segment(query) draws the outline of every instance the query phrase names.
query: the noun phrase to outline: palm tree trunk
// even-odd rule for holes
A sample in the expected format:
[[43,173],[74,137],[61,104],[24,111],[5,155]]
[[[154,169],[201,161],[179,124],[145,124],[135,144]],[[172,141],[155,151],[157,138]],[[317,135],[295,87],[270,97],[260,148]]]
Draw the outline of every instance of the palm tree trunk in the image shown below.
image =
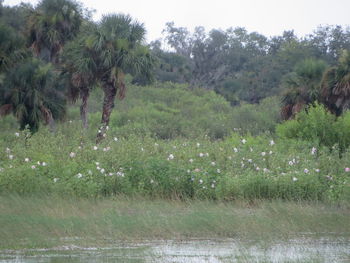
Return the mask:
[[89,89],[87,88],[83,88],[80,90],[80,94],[82,102],[82,103],[80,107],[80,114],[82,122],[83,128],[86,130],[88,127],[87,113],[88,107]]
[[103,83],[104,98],[103,105],[103,109],[101,123],[101,127],[98,132],[96,142],[98,143],[107,135],[105,135],[108,128],[107,128],[109,124],[110,118],[110,116],[114,107],[114,103],[117,91],[117,90],[113,83],[108,82]]

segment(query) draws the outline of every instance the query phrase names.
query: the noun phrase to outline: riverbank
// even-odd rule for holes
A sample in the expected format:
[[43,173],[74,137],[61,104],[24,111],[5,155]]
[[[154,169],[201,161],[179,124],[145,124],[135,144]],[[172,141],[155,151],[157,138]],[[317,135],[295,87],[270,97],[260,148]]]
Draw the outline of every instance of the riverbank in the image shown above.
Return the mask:
[[131,242],[165,239],[178,240],[220,238],[232,238],[254,242],[274,240],[286,240],[305,235],[317,238],[318,236],[334,238],[342,237],[349,240],[350,234],[350,206],[347,202],[339,205],[311,202],[253,201],[216,202],[212,201],[189,201],[149,200],[133,198],[79,199],[52,197],[34,197],[0,196],[0,249],[47,248],[65,245],[92,246],[104,246],[114,240]]

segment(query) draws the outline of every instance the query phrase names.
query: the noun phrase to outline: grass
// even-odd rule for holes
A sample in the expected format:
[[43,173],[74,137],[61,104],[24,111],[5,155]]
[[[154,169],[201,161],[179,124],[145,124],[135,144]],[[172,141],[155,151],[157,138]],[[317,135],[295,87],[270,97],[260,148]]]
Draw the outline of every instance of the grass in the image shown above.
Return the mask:
[[117,198],[99,199],[67,199],[50,196],[42,197],[23,197],[12,195],[0,197],[0,248],[5,249],[38,248],[48,248],[68,244],[101,246],[117,241],[136,241],[158,239],[227,238],[231,238],[255,241],[281,240],[288,239],[302,235],[342,237],[349,238],[350,234],[350,209],[349,204],[327,205],[323,203],[271,201],[242,201],[228,202],[198,201],[182,202],[178,201]]

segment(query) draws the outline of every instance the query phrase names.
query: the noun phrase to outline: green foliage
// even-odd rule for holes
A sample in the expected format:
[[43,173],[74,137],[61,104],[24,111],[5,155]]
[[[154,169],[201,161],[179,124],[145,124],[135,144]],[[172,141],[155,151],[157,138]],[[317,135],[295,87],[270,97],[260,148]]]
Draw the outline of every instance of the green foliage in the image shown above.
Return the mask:
[[332,114],[321,104],[317,103],[296,115],[296,119],[287,121],[277,126],[276,130],[279,137],[293,139],[299,139],[312,142],[320,146],[327,146],[331,151],[334,147],[338,147],[340,153],[341,153],[350,146],[349,134],[350,120],[350,112],[346,112],[343,116],[337,118]]

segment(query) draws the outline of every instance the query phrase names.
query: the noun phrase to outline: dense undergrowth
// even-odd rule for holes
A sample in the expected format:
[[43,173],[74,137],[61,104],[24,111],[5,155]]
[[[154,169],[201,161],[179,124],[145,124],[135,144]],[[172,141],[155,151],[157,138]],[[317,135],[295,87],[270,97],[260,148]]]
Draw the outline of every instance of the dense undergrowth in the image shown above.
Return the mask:
[[53,134],[44,127],[37,133],[31,135],[26,131],[18,131],[13,119],[9,117],[0,121],[1,128],[0,141],[0,193],[41,194],[53,193],[61,195],[92,197],[119,195],[159,198],[232,200],[237,199],[335,200],[350,200],[350,151],[342,149],[341,157],[336,144],[330,149],[314,140],[291,139],[286,137],[276,138],[272,133],[278,121],[277,100],[272,98],[258,105],[245,105],[233,108],[221,97],[211,92],[196,90],[190,91],[169,84],[169,87],[148,88],[132,87],[125,101],[118,103],[111,120],[111,125],[102,144],[95,145],[95,136],[99,120],[99,92],[94,92],[90,105],[90,128],[86,131],[82,130],[77,107],[71,109],[67,121],[56,125],[56,130]]

